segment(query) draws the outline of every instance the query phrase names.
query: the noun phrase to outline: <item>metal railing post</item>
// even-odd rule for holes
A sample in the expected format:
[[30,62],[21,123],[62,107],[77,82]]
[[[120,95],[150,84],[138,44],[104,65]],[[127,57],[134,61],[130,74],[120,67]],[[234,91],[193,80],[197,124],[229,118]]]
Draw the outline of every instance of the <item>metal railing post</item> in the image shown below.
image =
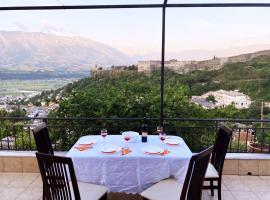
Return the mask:
[[162,41],[161,58],[161,72],[160,89],[160,125],[164,125],[163,119],[164,117],[164,72],[165,54],[165,48],[166,30],[166,10],[167,0],[164,0],[164,3],[162,9]]

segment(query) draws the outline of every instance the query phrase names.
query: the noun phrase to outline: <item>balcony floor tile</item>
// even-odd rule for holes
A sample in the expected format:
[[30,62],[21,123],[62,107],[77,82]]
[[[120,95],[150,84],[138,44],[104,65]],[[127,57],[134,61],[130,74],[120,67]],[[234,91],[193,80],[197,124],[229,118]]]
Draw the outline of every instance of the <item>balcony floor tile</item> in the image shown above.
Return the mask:
[[[270,200],[270,176],[240,176],[226,175],[223,176],[222,199],[225,200]],[[42,182],[39,174],[35,173],[0,173],[0,192],[1,200],[40,200],[42,197]],[[107,200],[142,200],[142,198],[138,195],[125,194],[115,193],[110,193]],[[210,191],[203,190],[202,200],[217,200],[217,193],[216,191],[214,197],[210,196]]]

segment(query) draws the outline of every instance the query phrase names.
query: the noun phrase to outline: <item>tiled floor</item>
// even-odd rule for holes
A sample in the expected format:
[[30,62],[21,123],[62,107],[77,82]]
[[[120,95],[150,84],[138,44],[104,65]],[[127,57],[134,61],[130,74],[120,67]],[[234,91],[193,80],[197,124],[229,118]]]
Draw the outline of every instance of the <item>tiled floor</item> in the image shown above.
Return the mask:
[[[223,190],[222,192],[223,200],[270,200],[270,176],[230,176],[226,175],[228,176],[223,176]],[[42,193],[42,183],[39,174],[33,173],[0,173],[0,200],[40,200]],[[108,200],[142,200],[138,195],[114,194],[109,194]],[[203,191],[203,200],[213,200],[217,199],[217,195],[210,197],[210,191]]]

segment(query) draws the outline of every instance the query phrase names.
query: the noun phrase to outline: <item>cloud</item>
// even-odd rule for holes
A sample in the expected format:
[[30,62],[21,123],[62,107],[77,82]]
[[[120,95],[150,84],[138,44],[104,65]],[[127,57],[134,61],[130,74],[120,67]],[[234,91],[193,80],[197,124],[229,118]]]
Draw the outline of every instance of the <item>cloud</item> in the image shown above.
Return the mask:
[[29,31],[29,29],[26,25],[16,21],[12,23],[21,31],[27,31],[25,32]]
[[40,32],[48,33],[53,34],[58,34],[65,33],[66,31],[65,29],[59,26],[51,24],[45,19],[42,19],[41,21],[41,25]]

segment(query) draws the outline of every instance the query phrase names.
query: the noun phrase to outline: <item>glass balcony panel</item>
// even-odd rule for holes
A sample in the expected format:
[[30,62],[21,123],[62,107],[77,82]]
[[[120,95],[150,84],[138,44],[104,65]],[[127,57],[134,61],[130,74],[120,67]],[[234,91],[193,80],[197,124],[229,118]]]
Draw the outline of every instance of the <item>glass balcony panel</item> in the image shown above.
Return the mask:
[[61,0],[59,1],[65,5],[74,5],[78,4],[83,5],[109,5],[130,4],[159,4],[163,3],[163,0],[86,0],[79,2],[75,0]]
[[168,4],[181,4],[186,3],[184,4],[197,3],[269,3],[269,0],[168,0]]
[[42,1],[26,0],[23,1],[19,0],[11,0],[7,1],[1,1],[0,4],[1,7],[20,6],[50,6],[69,5],[111,5],[130,4],[159,4],[163,3],[163,0],[85,0],[81,1],[75,0],[40,0]]
[[0,7],[4,7],[21,6],[55,6],[59,5],[59,2],[56,0],[44,0],[40,1],[30,0],[7,0],[3,1],[0,1]]

